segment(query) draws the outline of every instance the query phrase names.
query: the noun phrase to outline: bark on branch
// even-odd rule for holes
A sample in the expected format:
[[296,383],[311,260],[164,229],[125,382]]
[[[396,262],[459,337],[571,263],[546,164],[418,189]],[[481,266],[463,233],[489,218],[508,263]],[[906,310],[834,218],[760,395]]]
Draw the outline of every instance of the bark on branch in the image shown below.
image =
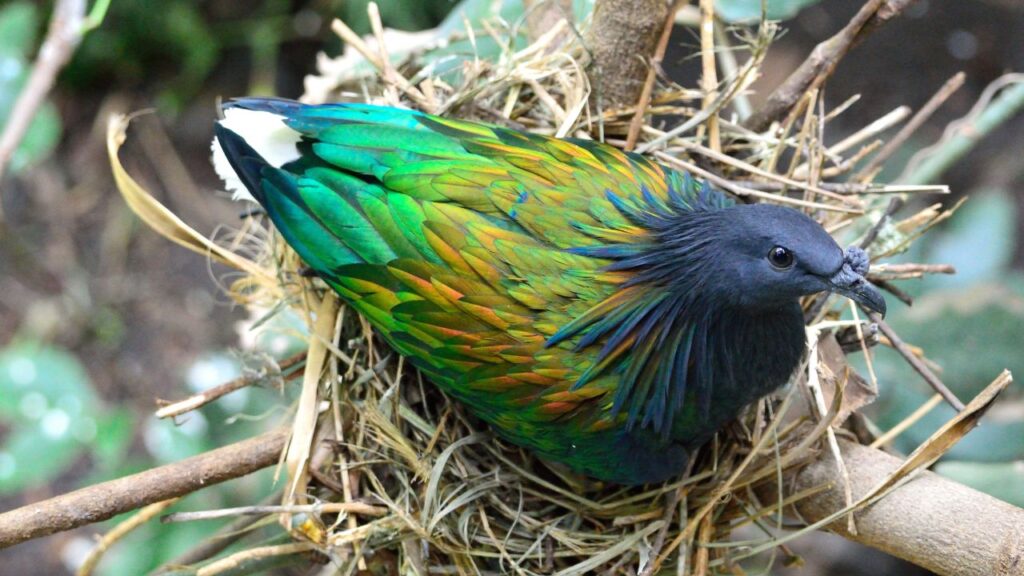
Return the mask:
[[594,60],[590,73],[592,83],[599,92],[604,108],[617,108],[635,105],[642,91],[651,57],[654,53],[668,10],[666,0],[597,0],[593,12],[592,23],[586,38],[586,45]]
[[810,90],[820,87],[832,73],[841,59],[854,47],[872,32],[898,15],[917,0],[868,0],[848,24],[835,35],[817,45],[801,66],[788,77],[768,98],[763,106],[744,123],[746,127],[758,132],[764,131],[775,121],[784,117],[802,96]]
[[[830,530],[849,539],[886,552],[942,575],[959,576],[1024,576],[1024,510],[930,472],[924,472],[856,515],[856,534],[849,533],[845,520],[840,520],[829,526]],[[801,471],[785,490],[791,494],[817,486],[830,484],[831,488],[800,501],[795,508],[807,522],[820,520],[845,507],[846,503],[842,482],[830,453],[825,452],[821,458]],[[849,475],[854,501],[885,479],[901,464],[901,460],[879,450],[846,441],[839,442]],[[762,497],[775,500],[775,487],[761,491]]]
[[288,437],[288,430],[282,429],[177,462],[111,481],[91,486],[66,494],[0,514],[0,549],[25,541],[108,519],[116,515],[188,493],[260,470],[277,462]]

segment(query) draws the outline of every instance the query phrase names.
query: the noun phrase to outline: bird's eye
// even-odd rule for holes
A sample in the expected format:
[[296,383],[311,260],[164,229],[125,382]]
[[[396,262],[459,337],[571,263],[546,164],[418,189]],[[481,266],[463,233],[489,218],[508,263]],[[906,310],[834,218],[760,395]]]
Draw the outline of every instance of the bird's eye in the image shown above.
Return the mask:
[[769,252],[767,258],[772,266],[778,269],[789,269],[794,263],[794,257],[792,251],[780,246],[774,246]]

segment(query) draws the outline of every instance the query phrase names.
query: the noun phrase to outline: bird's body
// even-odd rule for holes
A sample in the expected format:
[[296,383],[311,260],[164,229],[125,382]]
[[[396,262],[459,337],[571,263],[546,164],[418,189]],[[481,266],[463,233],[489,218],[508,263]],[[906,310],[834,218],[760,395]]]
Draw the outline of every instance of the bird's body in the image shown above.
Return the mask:
[[[763,205],[733,205],[720,193],[642,157],[589,141],[563,140],[389,108],[349,104],[309,106],[278,100],[245,99],[229,104],[216,132],[215,160],[233,188],[247,190],[263,206],[287,242],[350,305],[366,317],[388,343],[439,386],[510,441],[597,478],[629,484],[660,481],[683,472],[688,455],[745,406],[785,383],[801,358],[804,336],[799,296],[831,288],[878,307],[878,294],[865,292],[863,255],[844,253],[814,221],[791,209]],[[852,286],[831,286],[840,275]]]

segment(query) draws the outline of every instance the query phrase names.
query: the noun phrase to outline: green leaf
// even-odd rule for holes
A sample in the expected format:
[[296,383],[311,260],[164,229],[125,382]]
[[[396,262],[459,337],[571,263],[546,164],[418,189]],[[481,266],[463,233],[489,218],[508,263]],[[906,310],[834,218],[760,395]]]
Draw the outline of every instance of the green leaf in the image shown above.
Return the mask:
[[95,446],[102,456],[102,450],[124,452],[131,438],[131,421],[111,428],[112,419],[125,419],[125,413],[105,416],[84,368],[74,356],[57,348],[32,342],[19,342],[0,351],[0,422],[11,430],[0,449],[0,494],[47,482],[61,473],[86,451]]
[[0,421],[33,422],[42,417],[48,409],[62,409],[73,419],[85,414],[93,414],[99,406],[87,374],[77,359],[68,353],[57,348],[31,343],[18,343],[0,351]]
[[16,173],[49,156],[59,143],[62,129],[60,117],[54,105],[50,102],[44,102],[33,118],[19,146],[11,158],[10,165],[11,171]]
[[196,455],[213,448],[209,432],[209,423],[202,411],[194,411],[180,418],[177,423],[169,420],[158,420],[152,419],[146,422],[143,433],[144,443],[151,455],[160,463],[172,462]]
[[131,411],[126,409],[117,409],[99,419],[96,426],[96,433],[92,445],[93,454],[97,459],[100,466],[107,468],[113,468],[121,463],[132,441],[135,421]]
[[[760,20],[762,13],[762,0],[716,0],[715,5],[717,14],[725,21],[735,23],[750,22]],[[770,20],[785,20],[794,16],[805,7],[818,3],[821,0],[767,0],[766,18]]]
[[83,451],[84,447],[68,432],[69,423],[66,416],[55,411],[44,416],[39,422],[29,426],[21,426],[16,428],[9,434],[5,443],[0,449],[0,494],[14,492],[33,486],[44,484],[58,475],[74,462]]
[[[36,40],[36,34],[39,24],[39,16],[37,7],[31,2],[17,1],[0,8],[0,55],[11,55],[23,58],[30,56]],[[0,77],[4,70],[0,69]]]

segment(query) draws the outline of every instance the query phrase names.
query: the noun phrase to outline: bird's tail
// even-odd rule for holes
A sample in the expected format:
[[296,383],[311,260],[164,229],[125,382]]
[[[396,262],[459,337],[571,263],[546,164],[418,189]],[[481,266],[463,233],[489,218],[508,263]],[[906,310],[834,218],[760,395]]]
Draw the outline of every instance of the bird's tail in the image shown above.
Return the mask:
[[244,98],[224,104],[224,117],[216,123],[213,150],[215,168],[236,197],[251,199],[261,204],[279,231],[314,270],[330,273],[342,265],[363,263],[384,264],[406,253],[413,254],[420,237],[410,237],[416,215],[407,200],[388,193],[383,177],[401,178],[401,166],[410,159],[435,158],[441,160],[466,153],[456,140],[423,126],[426,116],[418,112],[360,104],[308,105],[281,99]]

